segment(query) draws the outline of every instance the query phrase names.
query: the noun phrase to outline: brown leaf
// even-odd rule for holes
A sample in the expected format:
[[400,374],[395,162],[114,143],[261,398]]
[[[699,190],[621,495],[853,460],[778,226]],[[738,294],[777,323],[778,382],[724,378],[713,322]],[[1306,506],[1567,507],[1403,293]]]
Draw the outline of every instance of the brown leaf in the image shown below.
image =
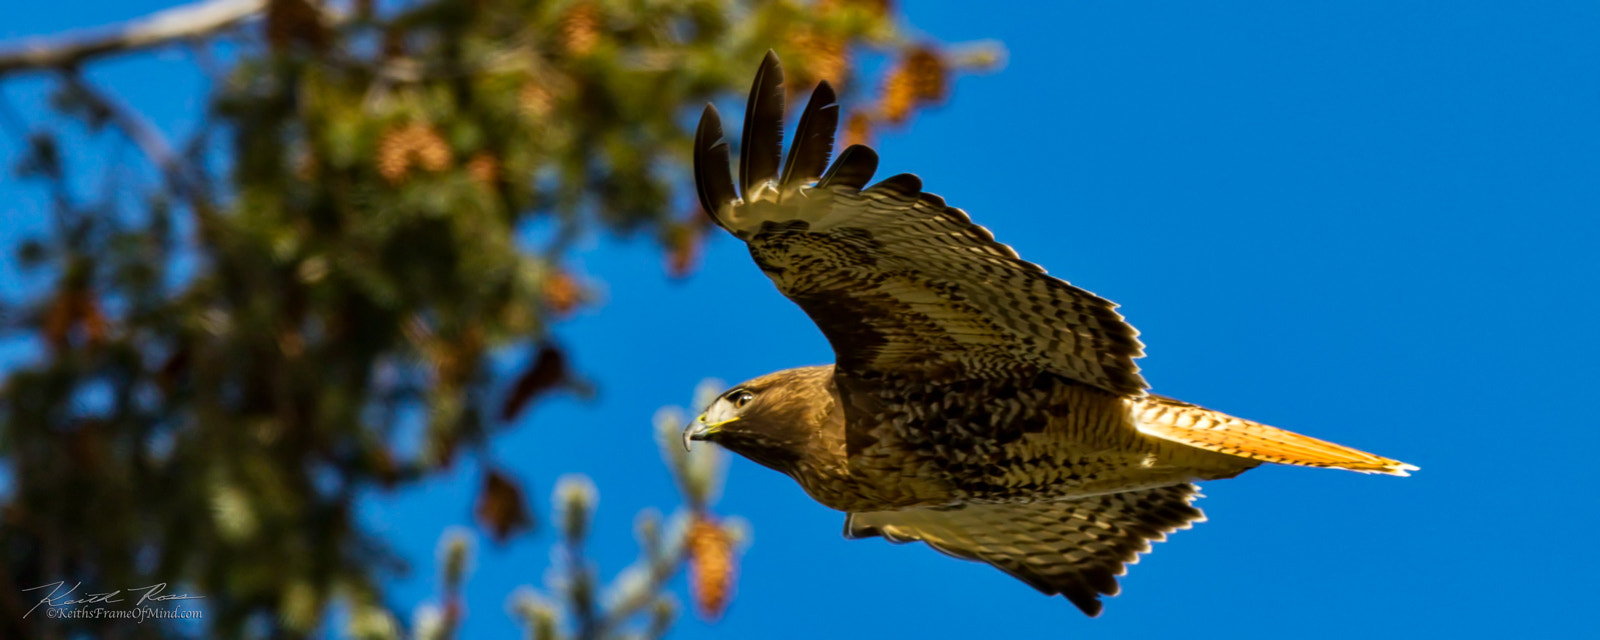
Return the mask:
[[558,37],[561,45],[570,55],[583,56],[593,51],[600,41],[604,17],[596,3],[584,1],[573,5],[561,19]]
[[843,85],[851,66],[846,47],[847,43],[843,37],[825,35],[815,28],[796,30],[790,38],[790,46],[796,50],[801,63],[796,73],[790,74],[789,93],[798,97],[806,95],[818,81],[826,80],[837,87]]
[[83,345],[91,348],[101,346],[109,336],[110,325],[97,299],[90,292],[72,288],[62,290],[50,301],[41,320],[43,334],[47,342],[57,351],[64,350],[72,346],[76,339]]
[[459,388],[479,372],[484,348],[483,333],[480,326],[472,325],[447,341],[436,341],[432,353],[432,360],[437,378],[441,384],[449,388]]
[[426,123],[417,122],[408,124],[388,127],[380,137],[374,163],[380,175],[392,185],[397,185],[406,178],[412,168],[417,167],[430,172],[438,172],[446,169],[453,163],[453,153],[449,144],[434,127]]
[[381,135],[374,160],[377,171],[389,184],[397,184],[405,178],[412,164],[410,141],[405,128],[390,128]]
[[542,346],[533,361],[517,379],[502,406],[500,416],[501,422],[509,422],[515,419],[535,397],[553,390],[569,378],[568,364],[564,353],[559,347],[547,344]]
[[87,421],[71,432],[68,442],[68,453],[78,468],[92,470],[101,469],[110,452],[102,422],[96,421]]
[[450,146],[435,128],[428,125],[419,124],[413,125],[414,147],[419,166],[430,172],[437,172],[442,171],[449,167],[453,159],[453,154]]
[[509,475],[496,469],[487,469],[484,475],[474,510],[474,514],[478,522],[498,544],[503,544],[515,534],[533,529],[534,522],[523,491],[517,481]]
[[690,564],[690,587],[697,612],[702,619],[714,622],[723,614],[731,601],[736,581],[736,562],[732,539],[726,530],[710,516],[697,513],[690,527],[686,542]]
[[190,366],[192,353],[188,344],[182,344],[169,355],[156,373],[156,378],[158,385],[169,394],[187,372]]
[[[698,264],[704,237],[702,232],[703,226],[695,221],[687,223],[675,223],[668,226],[665,233],[665,243],[667,251],[667,271],[672,278],[683,278],[690,274]],[[696,218],[703,218],[707,216],[696,215]]]
[[555,104],[555,97],[547,86],[537,81],[530,80],[519,89],[518,99],[519,107],[525,117],[532,121],[540,121],[547,117],[553,109]]
[[384,489],[391,490],[397,486],[400,474],[399,466],[392,451],[384,446],[378,446],[368,452],[370,465],[372,471]]
[[79,310],[89,346],[94,347],[103,344],[109,334],[109,324],[97,299],[86,292],[79,294],[78,300]]
[[280,330],[277,334],[277,341],[281,352],[288,360],[297,360],[303,356],[305,351],[305,342],[303,337],[297,329],[289,328]]
[[938,51],[929,47],[918,46],[908,50],[904,56],[886,75],[877,109],[886,121],[898,125],[907,121],[916,107],[943,103],[948,98],[949,67]]
[[459,594],[451,594],[446,599],[443,614],[443,628],[448,629],[452,631],[458,629],[461,621],[464,616],[465,607]]
[[863,112],[854,112],[846,118],[842,140],[842,146],[847,147],[851,145],[870,145],[872,141],[872,121],[869,115]]
[[396,25],[389,25],[382,32],[382,38],[380,48],[383,59],[389,60],[406,56],[406,45],[407,31]]
[[281,53],[294,44],[303,44],[317,51],[325,50],[329,43],[331,33],[323,20],[321,12],[311,0],[271,0],[266,7],[265,32],[267,41],[273,50]]
[[69,347],[68,336],[75,322],[73,305],[70,292],[62,292],[53,299],[45,311],[42,321],[44,335],[47,341],[55,350],[60,351]]
[[471,157],[464,167],[468,176],[481,186],[487,189],[493,189],[499,181],[500,173],[500,162],[494,155],[486,152],[479,152]]
[[922,104],[940,104],[948,99],[950,69],[942,54],[931,47],[919,46],[910,50],[903,63],[906,76],[916,100]]
[[542,283],[543,294],[545,301],[551,310],[558,316],[563,316],[571,312],[583,303],[587,297],[582,286],[576,278],[565,271],[557,269],[548,274]]

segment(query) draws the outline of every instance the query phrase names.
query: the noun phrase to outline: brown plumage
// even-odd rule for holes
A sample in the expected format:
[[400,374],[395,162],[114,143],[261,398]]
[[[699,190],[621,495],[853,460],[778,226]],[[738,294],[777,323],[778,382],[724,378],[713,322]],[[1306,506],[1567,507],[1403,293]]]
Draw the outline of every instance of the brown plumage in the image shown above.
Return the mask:
[[948,555],[986,562],[1048,594],[1062,594],[1091,617],[1101,612],[1100,596],[1117,594],[1116,577],[1156,540],[1203,519],[1192,482],[1233,477],[1266,461],[1405,476],[1410,465],[1148,393],[1134,360],[1144,354],[1136,333],[1105,299],[1045,274],[937,196],[922,192],[920,179],[904,173],[867,187],[878,158],[870,148],[852,145],[827,167],[839,114],[833,91],[823,82],[807,106],[785,167],[779,167],[784,100],[782,68],[769,52],[750,95],[738,186],[730,177],[730,155],[717,112],[708,104],[695,139],[695,174],[701,203],[716,223],[745,242],[761,270],[820,327],[835,351],[836,365],[785,370],[742,383],[721,396],[684,433],[685,440],[709,440],[795,479],[814,500],[847,513],[846,536],[924,542]]

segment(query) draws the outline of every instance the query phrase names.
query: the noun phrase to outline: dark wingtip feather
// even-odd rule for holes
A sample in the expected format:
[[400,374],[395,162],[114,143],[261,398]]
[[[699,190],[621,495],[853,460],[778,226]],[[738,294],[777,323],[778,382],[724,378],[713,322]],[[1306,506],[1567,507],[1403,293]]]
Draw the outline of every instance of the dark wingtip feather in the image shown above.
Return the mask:
[[922,191],[922,180],[917,175],[906,173],[901,173],[889,177],[872,186],[868,189],[875,192],[892,192],[899,197],[916,199]]
[[782,188],[786,189],[798,182],[818,179],[828,167],[828,162],[831,157],[835,135],[839,120],[840,106],[835,92],[827,81],[822,81],[815,89],[800,119],[794,142],[786,159],[780,184]]
[[743,194],[747,200],[758,183],[778,177],[782,155],[783,118],[784,106],[783,70],[776,53],[769,49],[756,75],[747,103],[743,133],[739,177]]
[[845,185],[860,189],[866,186],[875,172],[878,164],[878,156],[872,148],[861,145],[852,145],[841,152],[838,159],[823,177],[818,186],[824,187],[838,185]]
[[737,198],[737,192],[731,178],[731,164],[729,146],[725,138],[719,115],[714,106],[708,103],[703,112],[695,135],[693,160],[696,188],[702,206],[708,215],[721,224],[717,217],[717,211],[720,206]]
[[1098,617],[1102,612],[1104,606],[1097,593],[1088,589],[1066,590],[1061,594],[1090,618]]

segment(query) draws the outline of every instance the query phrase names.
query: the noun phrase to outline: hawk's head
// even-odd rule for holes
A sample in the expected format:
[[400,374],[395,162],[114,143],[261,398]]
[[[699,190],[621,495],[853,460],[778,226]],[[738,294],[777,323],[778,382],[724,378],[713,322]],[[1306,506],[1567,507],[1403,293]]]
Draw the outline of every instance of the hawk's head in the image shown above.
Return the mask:
[[712,441],[755,462],[784,473],[791,473],[794,464],[805,456],[819,454],[824,428],[841,425],[832,377],[833,367],[829,365],[784,370],[741,383],[720,395],[683,433],[685,447],[695,440]]

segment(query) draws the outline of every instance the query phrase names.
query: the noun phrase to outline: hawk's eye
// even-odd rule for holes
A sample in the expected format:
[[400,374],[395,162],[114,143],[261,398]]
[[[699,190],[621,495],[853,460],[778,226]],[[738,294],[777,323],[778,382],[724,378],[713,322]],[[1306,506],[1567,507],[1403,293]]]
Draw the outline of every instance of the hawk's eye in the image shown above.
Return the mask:
[[753,395],[750,391],[741,390],[730,394],[728,398],[735,408],[743,408],[753,400]]

